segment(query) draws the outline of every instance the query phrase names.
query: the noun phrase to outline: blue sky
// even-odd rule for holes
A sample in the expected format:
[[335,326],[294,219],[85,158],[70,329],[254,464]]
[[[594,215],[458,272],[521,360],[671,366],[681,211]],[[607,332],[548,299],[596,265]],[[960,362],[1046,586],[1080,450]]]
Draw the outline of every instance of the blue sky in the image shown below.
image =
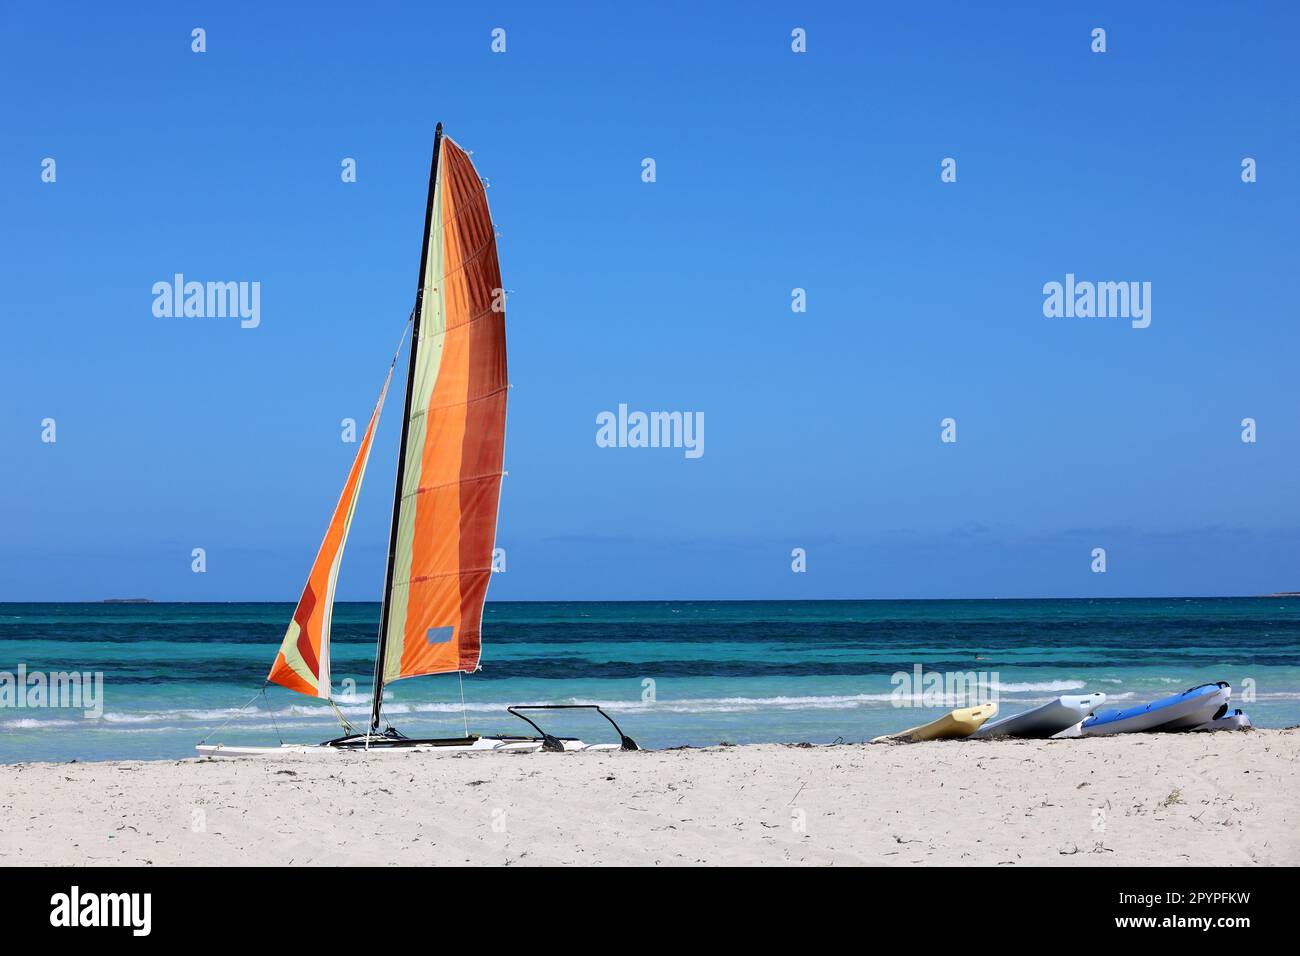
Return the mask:
[[[0,155],[5,346],[1,351],[0,599],[294,600],[356,447],[339,441],[340,419],[367,417],[413,297],[431,136],[440,119],[488,177],[506,287],[512,390],[499,543],[508,553],[493,599],[936,597],[1241,594],[1300,589],[1300,403],[1298,397],[1295,5],[970,4],[314,5],[309,14],[270,4],[7,5],[0,10],[4,132]],[[339,584],[342,599],[376,599],[381,586],[397,435],[396,401],[382,426]],[[179,271],[191,279],[260,281],[261,323],[153,317],[151,286]],[[1044,317],[1042,285],[1065,277],[1152,282],[1152,323]],[[704,412],[707,451],[597,448],[595,415],[618,407]],[[1108,573],[1090,573],[1092,548],[1107,548]],[[191,548],[207,549],[208,573],[190,572]],[[939,421],[956,418],[958,442],[941,444]],[[808,573],[790,572],[793,547],[808,550]],[[1258,160],[1258,183],[1241,182],[1242,157]],[[790,51],[792,28],[807,29],[808,53]],[[358,182],[340,182],[342,158],[357,159]],[[790,312],[792,288],[807,289],[808,312]],[[1107,29],[1107,53],[1090,52],[1092,28]],[[957,159],[957,183],[939,181],[944,157]],[[1245,416],[1258,420],[1258,442],[1239,440]],[[207,29],[207,53],[191,52],[192,28]],[[506,29],[507,53],[490,52],[492,28]],[[57,420],[57,443],[40,441],[43,418]],[[57,160],[57,182],[41,182],[42,158]],[[656,160],[657,182],[641,182],[642,158]]]

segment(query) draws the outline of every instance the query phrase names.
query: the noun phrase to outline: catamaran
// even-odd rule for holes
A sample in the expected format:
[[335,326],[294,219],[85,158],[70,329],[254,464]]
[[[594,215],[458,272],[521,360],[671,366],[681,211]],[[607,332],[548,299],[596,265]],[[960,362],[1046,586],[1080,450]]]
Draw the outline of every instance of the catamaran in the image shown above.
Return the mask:
[[[482,612],[491,575],[504,456],[507,380],[504,301],[494,229],[483,184],[468,154],[436,126],[415,303],[408,321],[410,341],[403,416],[368,728],[358,732],[340,712],[331,695],[330,630],[337,575],[379,418],[398,360],[394,357],[323,540],[266,681],[329,702],[345,734],[321,744],[242,747],[200,743],[196,749],[204,756],[258,756],[349,751],[450,753],[480,751],[509,753],[593,749],[638,749],[607,713],[595,705],[567,704],[520,705],[506,709],[530,725],[537,735],[474,735],[446,738],[414,739],[389,726],[379,729],[385,688],[395,681],[418,676],[474,673],[480,666]],[[577,739],[551,736],[522,710],[587,709],[601,714],[614,728],[620,743],[588,745]]]

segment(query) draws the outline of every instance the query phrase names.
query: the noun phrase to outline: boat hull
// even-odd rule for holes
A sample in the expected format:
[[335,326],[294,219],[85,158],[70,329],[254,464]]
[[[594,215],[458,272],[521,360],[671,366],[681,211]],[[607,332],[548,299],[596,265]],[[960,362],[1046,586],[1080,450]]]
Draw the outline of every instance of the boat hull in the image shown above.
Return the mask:
[[1253,727],[1250,718],[1241,709],[1229,710],[1222,716],[1211,720],[1191,729],[1198,732],[1232,730],[1241,730]]
[[1075,695],[1063,696],[1033,709],[982,725],[970,736],[978,738],[1014,737],[1018,738],[1045,739],[1067,730],[1085,719],[1107,699],[1103,692],[1087,695]]
[[872,743],[892,742],[909,743],[946,739],[958,739],[970,736],[986,721],[997,714],[997,704],[986,704],[980,706],[956,709],[929,723],[896,733],[873,738]]
[[1188,730],[1211,720],[1225,707],[1230,697],[1231,688],[1225,681],[1192,688],[1182,693],[1145,705],[1119,710],[1103,711],[1084,721],[1080,731],[1082,736],[1097,736],[1121,733]]
[[195,750],[203,757],[222,758],[251,757],[258,758],[317,756],[362,753],[370,755],[388,755],[418,753],[425,754],[504,753],[533,753],[541,750],[541,741],[526,739],[475,738],[469,741],[454,742],[412,741],[396,746],[387,742],[377,744],[368,748],[363,745],[333,746],[325,744],[283,744],[277,747],[213,745],[198,745]]
[[[314,745],[304,744],[283,744],[277,747],[214,745],[197,745],[196,750],[200,756],[209,758],[312,756],[343,753],[392,754],[425,753],[430,754],[499,753],[506,754],[535,753],[544,749],[544,741],[531,737],[500,736],[422,740],[372,738],[368,747],[362,734],[341,743],[337,741]],[[556,738],[563,747],[563,752],[600,752],[621,750],[620,744],[588,744],[577,738]]]

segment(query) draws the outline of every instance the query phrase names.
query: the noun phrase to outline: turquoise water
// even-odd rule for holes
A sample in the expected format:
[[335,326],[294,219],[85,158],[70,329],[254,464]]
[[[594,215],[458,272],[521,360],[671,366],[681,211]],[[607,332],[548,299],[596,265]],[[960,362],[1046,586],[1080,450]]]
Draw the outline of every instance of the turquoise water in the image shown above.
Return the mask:
[[[859,740],[929,720],[943,708],[894,706],[892,675],[921,666],[927,672],[981,672],[1006,714],[1065,693],[1104,691],[1120,706],[1152,700],[1212,679],[1232,682],[1235,700],[1259,726],[1300,725],[1300,597],[1243,599],[565,603],[490,603],[485,614],[483,669],[464,679],[465,710],[472,733],[517,732],[528,729],[503,711],[509,703],[599,702],[644,747],[690,744]],[[211,742],[273,744],[284,741],[315,743],[337,734],[338,725],[326,705],[275,686],[241,710],[258,692],[292,612],[290,604],[0,604],[0,672],[90,671],[103,674],[102,715],[88,716],[78,709],[0,706],[0,761],[186,757],[198,740],[223,723]],[[341,709],[359,723],[367,718],[378,608],[376,604],[339,604],[334,617],[333,672]],[[408,736],[463,733],[461,686],[455,674],[401,681],[390,688],[384,714]],[[597,718],[573,714],[551,719],[547,729],[592,740],[609,740],[609,728]]]

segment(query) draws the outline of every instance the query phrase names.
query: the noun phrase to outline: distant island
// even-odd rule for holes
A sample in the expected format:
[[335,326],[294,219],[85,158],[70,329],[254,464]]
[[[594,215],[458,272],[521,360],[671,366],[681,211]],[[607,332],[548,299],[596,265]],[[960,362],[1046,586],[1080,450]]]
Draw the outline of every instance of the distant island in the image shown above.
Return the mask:
[[110,599],[106,599],[101,603],[110,604],[149,604],[154,603],[152,599],[144,598],[114,598]]

